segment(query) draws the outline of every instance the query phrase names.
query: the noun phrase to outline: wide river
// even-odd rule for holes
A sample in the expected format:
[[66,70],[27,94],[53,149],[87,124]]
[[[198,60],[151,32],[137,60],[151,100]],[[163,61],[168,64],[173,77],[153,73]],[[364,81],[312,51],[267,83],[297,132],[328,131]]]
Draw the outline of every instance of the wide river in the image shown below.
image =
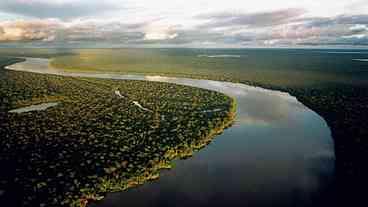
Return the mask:
[[97,207],[119,207],[123,206],[162,207],[249,206],[314,206],[318,205],[316,198],[333,182],[335,157],[333,143],[330,130],[324,120],[293,97],[286,93],[248,86],[243,84],[206,80],[155,76],[133,75],[66,72],[49,67],[49,59],[29,58],[24,62],[6,67],[13,70],[78,77],[89,77],[115,79],[143,80],[167,82],[214,90],[236,98],[238,104],[236,121],[234,125],[216,138],[210,145],[198,152],[191,159],[174,161],[174,169],[162,172],[159,179],[128,191],[108,194],[106,198],[99,202],[91,205]]

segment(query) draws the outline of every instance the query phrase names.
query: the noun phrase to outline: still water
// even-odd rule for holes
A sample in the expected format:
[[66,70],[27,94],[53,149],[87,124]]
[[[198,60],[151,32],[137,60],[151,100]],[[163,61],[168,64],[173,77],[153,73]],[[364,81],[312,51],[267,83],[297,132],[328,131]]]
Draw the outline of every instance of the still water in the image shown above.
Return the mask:
[[57,106],[58,104],[57,102],[54,102],[50,103],[46,103],[35,105],[33,105],[16,109],[8,111],[10,112],[8,113],[23,113],[35,111],[42,111],[47,109],[51,107]]
[[289,94],[235,83],[205,80],[198,80],[182,78],[170,78],[158,76],[152,76],[63,72],[49,67],[47,59],[38,59],[28,58],[26,62],[20,63],[7,67],[8,69],[69,76],[160,81],[186,85],[219,91],[237,99],[237,117],[234,125],[216,138],[210,145],[198,152],[191,159],[174,161],[174,169],[167,171],[163,171],[159,179],[128,191],[108,194],[106,198],[100,202],[90,205],[95,207],[148,206],[168,206],[172,207],[203,206],[302,206],[315,205],[314,198],[320,194],[332,182],[334,173],[334,147],[329,128],[324,120]]

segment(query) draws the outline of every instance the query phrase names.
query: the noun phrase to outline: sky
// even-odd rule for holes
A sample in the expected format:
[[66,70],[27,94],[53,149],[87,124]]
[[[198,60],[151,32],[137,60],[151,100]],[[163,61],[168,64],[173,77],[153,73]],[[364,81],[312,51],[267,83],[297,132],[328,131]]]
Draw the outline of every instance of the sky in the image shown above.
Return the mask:
[[140,0],[0,0],[0,47],[168,47],[285,47],[322,46],[368,46],[368,0],[248,0],[158,0],[152,1]]

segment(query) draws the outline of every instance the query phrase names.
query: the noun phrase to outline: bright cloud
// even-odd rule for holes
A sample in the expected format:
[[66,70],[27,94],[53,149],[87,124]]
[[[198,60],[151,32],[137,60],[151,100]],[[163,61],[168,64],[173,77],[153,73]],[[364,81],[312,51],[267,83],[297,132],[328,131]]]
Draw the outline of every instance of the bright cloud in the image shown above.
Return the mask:
[[145,33],[144,38],[146,40],[162,40],[173,39],[179,35],[176,32],[175,27],[168,27],[164,25],[159,25],[151,24],[149,25],[143,29],[144,35]]
[[58,20],[50,20],[44,21],[40,20],[34,21],[23,21],[10,21],[0,22],[0,42],[15,41],[33,41],[37,40],[46,41],[51,41],[54,34],[61,25]]
[[357,33],[361,32],[368,31],[368,27],[367,25],[357,24],[355,25],[350,27],[349,29],[354,32],[359,32]]

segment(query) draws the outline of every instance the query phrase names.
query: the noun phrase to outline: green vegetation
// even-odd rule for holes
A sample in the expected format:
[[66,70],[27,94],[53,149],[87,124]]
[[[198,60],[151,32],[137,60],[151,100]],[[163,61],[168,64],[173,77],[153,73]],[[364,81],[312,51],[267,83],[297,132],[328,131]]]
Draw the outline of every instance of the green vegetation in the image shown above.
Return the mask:
[[[338,205],[345,203],[349,207],[355,201],[357,205],[364,197],[365,188],[368,184],[366,159],[368,155],[368,127],[366,119],[368,115],[368,62],[353,61],[353,59],[367,59],[367,50],[344,50],[322,49],[256,49],[236,50],[218,49],[214,50],[198,49],[135,50],[126,49],[112,50],[79,50],[73,51],[78,55],[55,58],[52,63],[56,67],[68,70],[95,71],[109,71],[123,73],[128,72],[161,74],[165,75],[233,81],[287,92],[298,98],[301,102],[322,116],[327,122],[332,131],[332,135],[335,141],[336,165],[336,182],[332,190],[338,192],[332,196]],[[220,54],[240,55],[242,58],[198,58],[200,54],[222,55]]]
[[[361,82],[361,70],[353,71],[360,68],[361,63],[352,61],[350,56],[343,58],[329,54],[324,54],[318,51],[307,53],[303,50],[296,50],[291,52],[287,50],[258,50],[254,49],[248,50],[227,50],[183,49],[80,49],[71,51],[72,55],[60,56],[52,59],[51,65],[62,70],[71,71],[89,72],[93,71],[98,72],[132,73],[143,74],[158,74],[168,76],[179,76],[220,80],[239,81],[254,81],[281,86],[310,86],[322,83],[354,83]],[[234,55],[239,55],[240,58],[210,58],[202,55],[204,54],[217,55],[225,54]]]
[[[9,199],[4,204],[10,202],[8,206],[85,206],[89,201],[102,199],[106,192],[120,191],[141,184],[146,181],[158,178],[160,169],[170,168],[171,159],[191,157],[193,152],[205,146],[218,134],[231,124],[235,115],[235,103],[233,99],[217,92],[172,84],[141,81],[125,81],[72,78],[12,71],[0,69],[0,163],[3,168],[0,174],[0,189],[4,197]],[[56,101],[61,104],[43,111],[14,114],[7,111],[23,106]],[[0,62],[2,66],[18,60],[1,57]],[[131,102],[138,101],[142,106],[152,111],[146,112]],[[203,111],[219,108],[223,110],[204,113]],[[117,89],[123,97],[117,96]]]
[[286,91],[299,99],[303,104],[312,109],[323,117],[331,129],[333,138],[335,143],[336,166],[336,181],[330,190],[330,198],[326,198],[340,206],[358,206],[365,198],[365,190],[368,183],[367,175],[368,171],[368,166],[366,165],[368,154],[368,123],[365,118],[368,117],[368,86],[364,85],[346,84],[321,84],[308,87],[295,87],[265,86],[273,89]]
[[[272,49],[222,50],[190,49],[98,49],[90,50],[85,49],[66,51],[74,55],[61,56],[53,59],[52,65],[65,70],[78,70],[87,72],[100,71],[123,73],[141,73],[158,74],[233,81],[287,92],[298,98],[301,102],[322,116],[327,122],[332,131],[332,135],[335,142],[337,184],[333,188],[338,192],[332,196],[336,204],[348,206],[357,206],[365,197],[367,182],[368,167],[365,163],[368,155],[368,128],[366,118],[368,114],[368,62],[351,61],[354,59],[367,59],[367,50],[357,50],[349,55],[349,50],[340,50],[334,54],[334,50]],[[241,58],[213,58],[197,57],[202,54],[220,55],[222,54],[241,55]]]

